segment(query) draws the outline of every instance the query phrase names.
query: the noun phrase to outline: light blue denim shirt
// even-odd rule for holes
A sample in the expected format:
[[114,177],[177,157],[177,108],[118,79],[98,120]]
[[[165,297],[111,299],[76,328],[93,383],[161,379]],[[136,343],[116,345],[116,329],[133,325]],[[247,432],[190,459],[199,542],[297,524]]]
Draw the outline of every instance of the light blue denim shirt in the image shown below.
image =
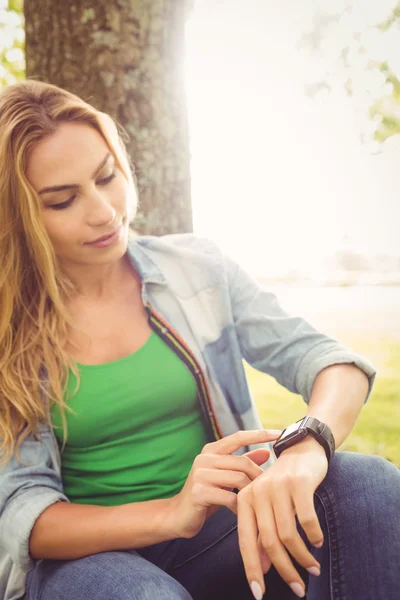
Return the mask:
[[[142,299],[154,327],[171,346],[175,346],[195,375],[199,391],[199,399],[210,428],[210,437],[216,439],[242,429],[256,429],[262,426],[247,384],[242,358],[255,368],[272,376],[285,387],[309,401],[315,377],[326,366],[341,363],[354,363],[370,377],[370,392],[376,372],[368,361],[316,330],[302,318],[285,314],[275,297],[250,277],[235,263],[223,255],[214,243],[189,234],[158,237],[146,236],[129,239],[128,255],[142,282]],[[20,454],[25,465],[21,465],[14,456],[0,473],[0,599],[13,600],[23,597],[26,573],[36,565],[29,555],[29,535],[38,516],[53,503],[69,499],[64,495],[61,474],[61,459],[57,442],[50,427],[42,425],[40,438],[30,436],[23,442]]]

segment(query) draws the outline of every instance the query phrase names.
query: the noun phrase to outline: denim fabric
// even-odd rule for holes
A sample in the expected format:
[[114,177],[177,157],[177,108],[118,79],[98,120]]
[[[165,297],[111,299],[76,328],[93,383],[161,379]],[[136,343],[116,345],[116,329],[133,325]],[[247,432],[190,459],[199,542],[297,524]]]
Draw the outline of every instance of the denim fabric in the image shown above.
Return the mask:
[[[236,263],[224,256],[213,242],[186,234],[160,237],[146,236],[129,239],[128,257],[141,279],[143,304],[151,309],[173,330],[196,360],[204,377],[210,400],[210,408],[205,417],[218,424],[220,438],[241,429],[258,429],[262,426],[246,380],[243,357],[255,368],[272,376],[290,390],[301,395],[305,402],[309,401],[314,380],[321,370],[333,364],[353,363],[365,372],[370,382],[369,394],[376,374],[373,366],[366,360],[315,329],[301,317],[288,315],[279,305],[277,298],[245,273]],[[30,436],[23,442],[20,453],[25,465],[20,465],[15,456],[0,472],[0,599],[17,600],[23,596],[26,573],[36,565],[29,555],[29,536],[36,520],[47,507],[58,501],[69,501],[64,494],[60,472],[61,458],[56,440],[49,426],[42,425],[39,439]],[[241,455],[252,447],[237,450]],[[274,459],[273,453],[266,466],[270,465]]]
[[[239,550],[235,515],[224,507],[208,520],[198,535],[191,539],[169,541],[136,551],[108,552],[72,561],[43,561],[28,575],[27,600],[156,600],[253,600],[246,580]],[[378,457],[338,451],[331,461],[327,476],[315,493],[315,506],[323,530],[325,543],[321,550],[311,549],[321,565],[320,577],[309,576],[301,569],[301,574],[308,585],[307,600],[398,600],[400,584],[400,472],[394,465]],[[273,567],[265,578],[267,592],[264,597],[268,600],[291,600],[296,598]],[[298,525],[300,532],[306,541],[304,534]]]

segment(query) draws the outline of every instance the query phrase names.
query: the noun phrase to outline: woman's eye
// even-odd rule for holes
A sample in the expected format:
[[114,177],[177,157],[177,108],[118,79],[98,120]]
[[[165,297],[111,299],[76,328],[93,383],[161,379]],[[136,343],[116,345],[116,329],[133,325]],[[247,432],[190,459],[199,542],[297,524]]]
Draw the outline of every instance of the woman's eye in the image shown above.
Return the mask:
[[68,200],[62,203],[57,204],[55,205],[51,205],[50,208],[57,210],[61,210],[66,208],[70,206],[75,198],[75,195]]
[[116,175],[115,171],[114,173],[113,171],[110,175],[102,179],[98,180],[98,185],[105,185],[109,183]]
[[[55,210],[61,210],[66,208],[70,206],[75,198],[77,196],[75,195],[63,203],[52,205],[49,207]],[[101,185],[102,186],[106,185],[111,182],[111,180],[115,178],[116,174],[117,173],[113,172],[110,175],[104,178],[97,181],[97,185]]]

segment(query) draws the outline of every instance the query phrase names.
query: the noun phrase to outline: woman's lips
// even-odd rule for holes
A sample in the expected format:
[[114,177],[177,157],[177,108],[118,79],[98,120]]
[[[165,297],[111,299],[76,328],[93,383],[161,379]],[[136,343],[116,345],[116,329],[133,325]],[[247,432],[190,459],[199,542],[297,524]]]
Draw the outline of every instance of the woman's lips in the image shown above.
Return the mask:
[[117,229],[113,232],[112,233],[97,239],[92,242],[86,242],[85,246],[86,245],[89,245],[97,247],[103,247],[111,244],[115,242],[119,237],[122,228],[121,224],[118,229]]

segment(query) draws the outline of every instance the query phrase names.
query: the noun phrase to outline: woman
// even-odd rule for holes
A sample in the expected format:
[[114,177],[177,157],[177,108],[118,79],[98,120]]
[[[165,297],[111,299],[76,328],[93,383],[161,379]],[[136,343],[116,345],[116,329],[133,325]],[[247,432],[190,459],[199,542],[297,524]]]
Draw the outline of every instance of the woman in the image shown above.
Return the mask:
[[[189,235],[135,237],[128,229],[136,213],[136,190],[123,143],[112,119],[63,89],[31,80],[7,88],[0,96],[0,220],[1,224],[0,431],[2,458],[0,477],[0,593],[5,600],[179,599],[260,598],[304,597],[307,588],[308,599],[395,599],[399,581],[393,558],[400,555],[399,514],[400,477],[397,468],[381,458],[332,451],[348,436],[372,386],[374,371],[367,361],[312,328],[304,319],[286,316],[274,298],[208,241]],[[263,430],[247,386],[242,358],[303,397],[318,429],[314,432],[293,426],[277,445],[278,460],[270,458],[270,444],[281,432]]]

